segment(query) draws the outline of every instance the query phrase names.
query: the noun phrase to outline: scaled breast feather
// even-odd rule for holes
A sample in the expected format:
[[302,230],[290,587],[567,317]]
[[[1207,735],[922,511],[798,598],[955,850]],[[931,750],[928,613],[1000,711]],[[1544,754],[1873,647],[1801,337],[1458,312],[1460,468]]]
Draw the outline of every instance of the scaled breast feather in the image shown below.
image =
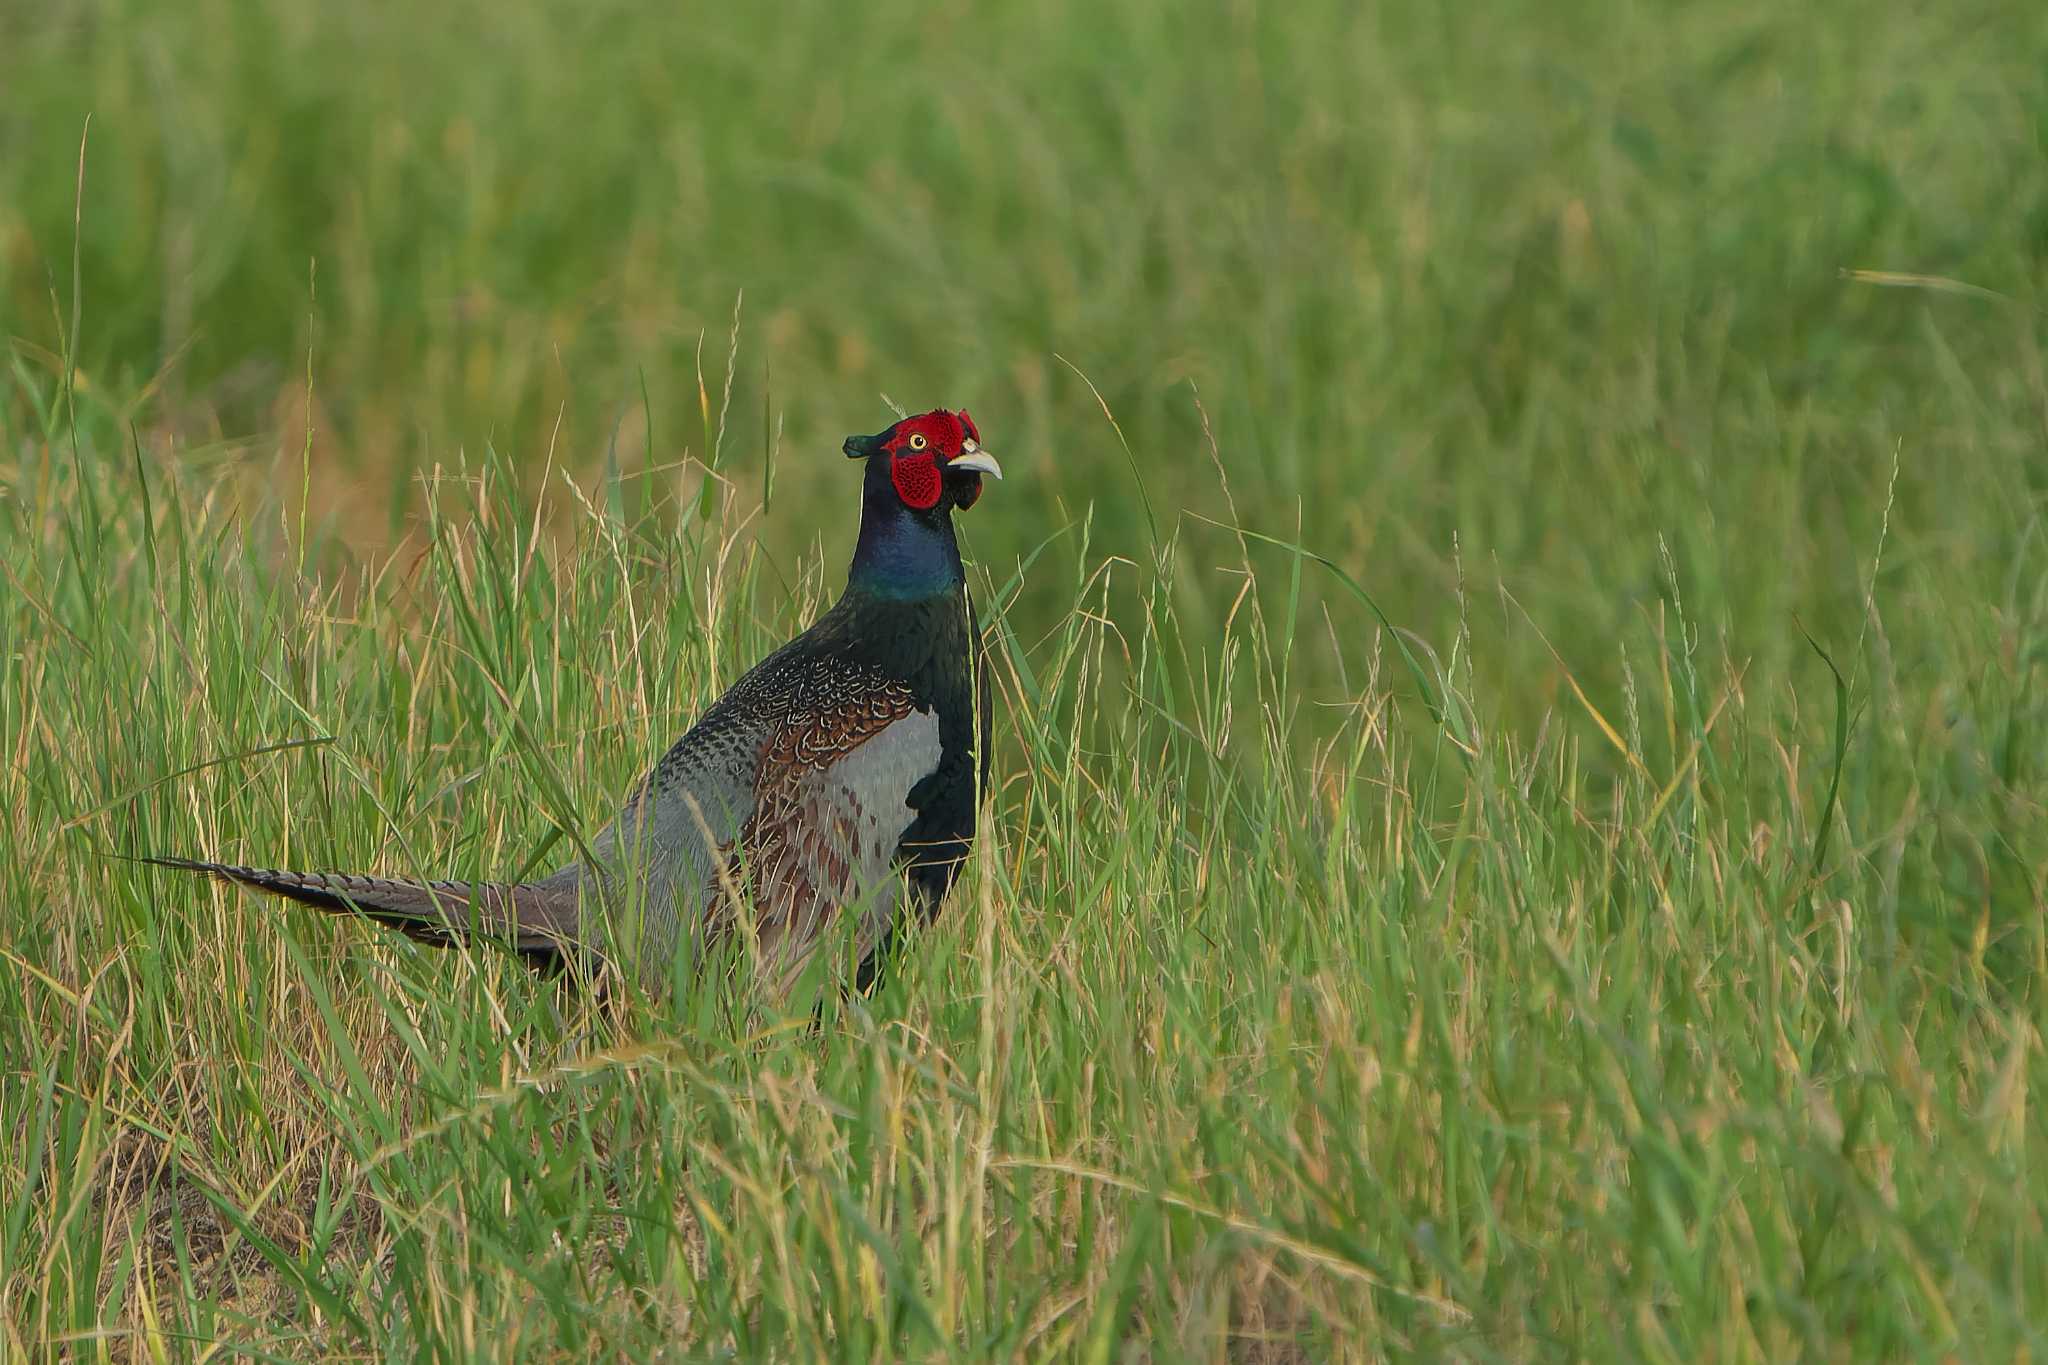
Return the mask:
[[912,786],[938,767],[941,749],[936,713],[917,709],[908,688],[892,684],[821,711],[792,713],[764,746],[758,771],[754,812],[741,831],[736,852],[755,889],[761,943],[802,951],[834,910],[867,899],[867,918],[878,930],[894,905],[886,879],[899,842],[915,814],[905,801]]

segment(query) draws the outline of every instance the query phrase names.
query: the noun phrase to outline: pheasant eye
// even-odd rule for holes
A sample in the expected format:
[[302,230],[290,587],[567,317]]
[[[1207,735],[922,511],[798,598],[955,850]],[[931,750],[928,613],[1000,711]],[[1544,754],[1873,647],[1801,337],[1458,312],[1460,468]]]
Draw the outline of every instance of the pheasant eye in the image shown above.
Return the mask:
[[925,450],[929,443],[927,437],[922,434],[912,434],[909,443],[911,449],[917,451]]

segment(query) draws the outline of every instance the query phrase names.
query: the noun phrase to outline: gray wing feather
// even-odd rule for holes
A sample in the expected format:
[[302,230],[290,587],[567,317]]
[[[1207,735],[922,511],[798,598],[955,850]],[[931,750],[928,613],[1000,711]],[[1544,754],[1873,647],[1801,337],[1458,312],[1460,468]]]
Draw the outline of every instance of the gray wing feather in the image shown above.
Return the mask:
[[687,925],[701,924],[731,845],[754,810],[761,753],[774,716],[765,708],[752,707],[744,678],[663,756],[614,820],[590,843],[602,895],[585,898],[581,930],[585,941],[605,946],[614,960],[634,963],[643,981],[651,986],[664,977]]

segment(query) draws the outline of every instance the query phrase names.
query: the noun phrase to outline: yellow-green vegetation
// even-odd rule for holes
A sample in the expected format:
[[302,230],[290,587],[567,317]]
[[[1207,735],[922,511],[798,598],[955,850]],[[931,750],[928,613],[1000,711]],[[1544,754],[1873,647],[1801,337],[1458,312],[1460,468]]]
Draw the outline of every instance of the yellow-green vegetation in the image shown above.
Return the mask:
[[[2029,1359],[2047,1350],[2048,982],[2048,7],[2015,3],[1113,3],[688,5],[71,0],[0,13],[0,1359],[965,1358]],[[733,977],[613,1015],[487,951],[448,955],[119,860],[151,851],[401,874],[514,875],[558,858],[709,699],[835,592],[855,522],[840,438],[887,422],[881,396],[970,408],[1009,474],[964,521],[999,658],[997,782],[973,867],[879,992],[785,1015]]]

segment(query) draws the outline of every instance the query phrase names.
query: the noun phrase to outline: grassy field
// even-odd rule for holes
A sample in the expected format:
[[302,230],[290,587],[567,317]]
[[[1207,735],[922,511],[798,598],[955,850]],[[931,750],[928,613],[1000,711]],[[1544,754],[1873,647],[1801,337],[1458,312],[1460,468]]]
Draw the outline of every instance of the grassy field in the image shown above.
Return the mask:
[[[2048,480],[2048,8],[2002,3],[1081,3],[686,6],[0,0],[0,1359],[1713,1359],[2041,1359],[2048,1336]],[[889,420],[881,397],[970,408],[1008,473],[963,523],[1000,657],[997,782],[972,870],[881,991],[789,1017],[731,981],[611,1017],[487,952],[442,955],[119,860],[144,851],[428,875],[515,874],[557,858],[724,684],[831,600],[853,537],[853,482],[837,442]]]

